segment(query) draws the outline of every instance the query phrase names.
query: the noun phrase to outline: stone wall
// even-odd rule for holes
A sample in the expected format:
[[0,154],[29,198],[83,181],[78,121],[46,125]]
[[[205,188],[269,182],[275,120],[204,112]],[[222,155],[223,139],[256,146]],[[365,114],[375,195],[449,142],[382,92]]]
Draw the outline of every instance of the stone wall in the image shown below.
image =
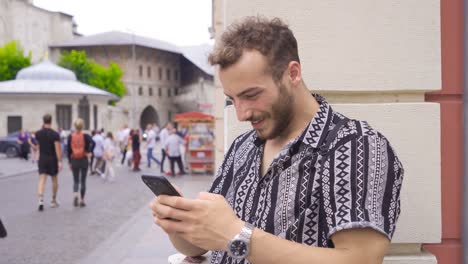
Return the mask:
[[0,3],[0,46],[13,40],[19,41],[26,53],[32,52],[32,61],[36,62],[45,56],[48,51],[48,46],[53,43],[67,41],[73,39],[74,35],[74,30],[73,17],[64,13],[48,11],[34,6],[26,1],[14,0],[2,0]]
[[[40,128],[42,124],[42,118],[44,114],[49,113],[53,115],[53,125],[54,129],[58,129],[56,113],[56,104],[72,105],[72,116],[71,121],[75,120],[78,116],[78,104],[81,96],[45,95],[2,95],[0,99],[0,136],[5,136],[7,133],[7,116],[22,116],[22,128],[28,130],[36,130]],[[93,98],[88,96],[90,108],[90,123],[91,129],[94,129],[94,121],[93,108],[96,104],[98,110],[97,115],[97,128],[102,128],[102,127],[116,131],[119,127],[110,126],[108,119],[108,110],[107,101],[100,97]]]

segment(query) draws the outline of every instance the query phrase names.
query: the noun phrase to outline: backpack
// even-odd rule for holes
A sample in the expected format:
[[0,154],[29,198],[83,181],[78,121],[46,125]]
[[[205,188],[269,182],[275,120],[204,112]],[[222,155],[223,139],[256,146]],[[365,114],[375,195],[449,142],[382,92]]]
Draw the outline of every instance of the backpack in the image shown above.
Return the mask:
[[82,133],[73,133],[71,137],[71,148],[72,152],[71,154],[71,158],[76,159],[81,159],[85,157],[86,156],[85,149],[85,141],[84,134]]

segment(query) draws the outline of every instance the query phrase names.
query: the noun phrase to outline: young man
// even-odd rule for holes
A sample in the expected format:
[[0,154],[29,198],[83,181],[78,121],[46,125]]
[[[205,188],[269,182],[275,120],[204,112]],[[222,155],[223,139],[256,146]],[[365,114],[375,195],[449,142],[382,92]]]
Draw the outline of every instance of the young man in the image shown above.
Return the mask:
[[183,254],[191,256],[202,254],[212,249],[211,263],[275,263],[368,264],[381,263],[390,243],[400,211],[399,198],[403,174],[403,168],[386,138],[365,122],[349,119],[334,111],[323,97],[311,93],[303,81],[296,40],[289,28],[278,19],[269,20],[253,17],[231,26],[221,37],[221,41],[210,56],[210,63],[219,65],[219,75],[225,94],[232,100],[239,120],[252,123],[253,130],[238,137],[229,150],[209,193],[200,193],[197,199],[188,199],[181,197],[160,196],[154,199],[151,205],[155,222],[168,234],[175,247]]
[[150,168],[151,166],[151,160],[153,160],[156,164],[160,165],[161,163],[160,161],[156,159],[153,155],[153,150],[155,146],[156,142],[156,134],[153,129],[153,126],[150,124],[148,124],[146,129],[147,137],[145,146],[147,149],[147,167]]
[[52,118],[50,114],[43,115],[43,128],[36,132],[36,138],[38,142],[39,150],[39,160],[38,164],[39,172],[38,197],[39,198],[38,207],[38,211],[43,211],[44,208],[43,197],[47,176],[51,176],[52,180],[53,194],[51,204],[52,208],[58,207],[57,197],[58,187],[58,173],[62,168],[62,164],[61,160],[62,158],[60,138],[59,134],[51,128]]
[[160,132],[159,135],[161,147],[161,156],[162,154],[160,166],[161,166],[161,173],[164,173],[164,163],[166,156],[166,154],[164,146],[166,145],[166,141],[169,135],[169,131],[171,131],[173,127],[171,123],[169,121],[165,126]]
[[170,168],[171,170],[170,175],[174,177],[176,176],[175,169],[175,163],[177,163],[179,170],[179,175],[183,175],[185,174],[184,167],[182,162],[181,153],[181,146],[182,146],[186,143],[177,133],[177,132],[176,128],[172,128],[169,133],[169,135],[164,146],[166,154],[170,162]]

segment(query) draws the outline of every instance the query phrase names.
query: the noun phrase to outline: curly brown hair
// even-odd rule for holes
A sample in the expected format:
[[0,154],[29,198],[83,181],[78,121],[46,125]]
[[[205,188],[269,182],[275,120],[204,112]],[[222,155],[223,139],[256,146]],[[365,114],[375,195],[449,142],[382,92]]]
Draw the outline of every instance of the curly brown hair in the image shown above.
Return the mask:
[[219,65],[222,70],[236,63],[242,55],[243,50],[256,50],[266,57],[268,62],[268,67],[267,71],[272,74],[273,79],[279,83],[284,72],[288,66],[289,62],[294,61],[300,62],[298,52],[297,42],[292,32],[287,25],[279,18],[268,19],[260,16],[245,17],[242,21],[230,25],[222,35],[220,40],[215,47],[208,59],[212,65]]

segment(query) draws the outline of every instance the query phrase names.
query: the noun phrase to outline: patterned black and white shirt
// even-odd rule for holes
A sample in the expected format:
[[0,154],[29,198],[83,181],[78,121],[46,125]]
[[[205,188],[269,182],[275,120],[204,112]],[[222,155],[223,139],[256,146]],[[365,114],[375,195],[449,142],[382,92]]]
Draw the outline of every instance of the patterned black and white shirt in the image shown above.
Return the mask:
[[[326,247],[334,247],[330,237],[340,230],[356,228],[371,228],[385,235],[391,239],[395,230],[395,225],[400,212],[400,193],[403,177],[403,167],[386,138],[364,121],[349,120],[341,114],[333,111],[323,97],[313,94],[321,107],[301,135],[287,144],[272,162],[265,175],[261,176],[261,164],[265,142],[258,138],[253,130],[241,135],[234,141],[226,155],[210,191],[224,196],[239,218],[253,224],[258,228],[282,238],[311,246]],[[247,259],[237,262],[233,260],[223,251],[213,251],[210,263],[248,263]]]

